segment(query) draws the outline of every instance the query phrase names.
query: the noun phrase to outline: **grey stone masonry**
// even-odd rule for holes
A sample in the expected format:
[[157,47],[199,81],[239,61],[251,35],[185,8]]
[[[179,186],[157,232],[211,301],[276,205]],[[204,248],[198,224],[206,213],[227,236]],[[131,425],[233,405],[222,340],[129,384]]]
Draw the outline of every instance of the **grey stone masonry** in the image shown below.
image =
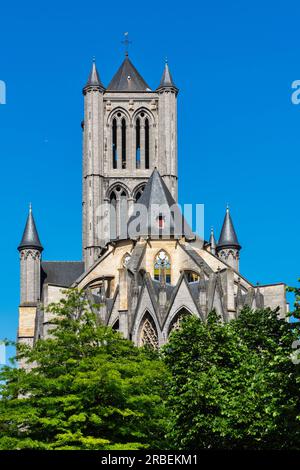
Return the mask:
[[[116,89],[118,82],[122,81],[122,91],[105,90],[102,84],[87,85],[84,89],[83,158],[82,240],[83,244],[83,258],[87,270],[97,259],[105,238],[103,216],[109,209],[112,202],[116,210],[116,223],[115,238],[119,238],[120,214],[125,212],[129,216],[132,205],[139,197],[154,168],[158,169],[173,197],[177,202],[177,97],[178,89],[172,86],[161,86],[155,91],[148,89],[139,89],[145,82],[127,58],[126,67],[127,78],[120,74],[112,80]],[[130,81],[135,78],[137,85],[130,88]],[[128,86],[123,82],[128,79]]]

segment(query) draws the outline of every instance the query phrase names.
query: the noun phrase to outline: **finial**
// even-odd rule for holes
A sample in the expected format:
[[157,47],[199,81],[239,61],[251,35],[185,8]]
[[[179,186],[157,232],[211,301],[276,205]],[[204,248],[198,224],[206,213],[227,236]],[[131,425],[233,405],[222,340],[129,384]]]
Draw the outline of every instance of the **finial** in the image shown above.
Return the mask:
[[229,203],[227,203],[226,207],[226,211],[229,212]]
[[125,48],[125,56],[128,57],[128,53],[129,45],[133,42],[128,39],[129,33],[130,32],[124,32],[124,40],[121,42],[124,44]]
[[95,55],[93,55],[92,60],[92,61],[95,65],[96,60]]
[[168,64],[168,59],[169,58],[165,57],[165,64]]
[[213,226],[211,226],[211,234],[215,233],[214,232]]
[[29,211],[31,214],[32,210],[32,204],[30,201],[29,206]]

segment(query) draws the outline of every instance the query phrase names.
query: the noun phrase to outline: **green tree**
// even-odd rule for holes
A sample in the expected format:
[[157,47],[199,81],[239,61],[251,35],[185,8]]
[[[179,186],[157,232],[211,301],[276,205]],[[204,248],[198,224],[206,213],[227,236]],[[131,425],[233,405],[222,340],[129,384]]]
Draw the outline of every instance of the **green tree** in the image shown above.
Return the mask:
[[253,311],[245,307],[237,319],[225,324],[221,322],[215,312],[210,313],[205,323],[193,316],[184,320],[180,329],[173,333],[164,350],[165,361],[171,373],[167,405],[170,411],[167,437],[174,448],[181,449],[221,448],[226,449],[300,449],[300,425],[299,366],[293,363],[290,356],[292,351],[291,346],[296,337],[288,322],[278,318],[278,311],[267,309]]
[[[294,311],[290,313],[295,317],[295,318],[300,319],[300,288],[298,287],[287,287],[287,291],[293,293],[295,297],[294,306]],[[300,282],[300,278],[298,281]]]
[[158,448],[164,445],[164,428],[166,411],[164,404],[164,385],[167,373],[163,363],[155,352],[134,346],[131,341],[123,339],[119,333],[101,324],[98,319],[96,306],[90,306],[82,293],[76,290],[70,290],[63,301],[48,307],[54,317],[50,339],[38,340],[33,348],[20,346],[16,358],[33,365],[29,371],[7,366],[2,369],[0,376],[2,382],[0,394],[0,449],[136,449],[148,447]]

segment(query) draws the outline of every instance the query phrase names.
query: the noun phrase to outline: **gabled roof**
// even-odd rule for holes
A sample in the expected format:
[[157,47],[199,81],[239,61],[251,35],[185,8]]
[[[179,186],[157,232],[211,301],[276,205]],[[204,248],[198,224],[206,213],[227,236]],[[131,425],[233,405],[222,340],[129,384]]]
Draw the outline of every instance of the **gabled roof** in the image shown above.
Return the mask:
[[31,206],[30,204],[29,213],[27,219],[26,224],[21,241],[18,247],[19,252],[20,251],[25,248],[33,248],[38,250],[41,251],[43,250],[38,234],[33,215]]
[[235,247],[239,249],[241,248],[240,244],[239,244],[238,240],[233,224],[230,214],[229,208],[227,206],[226,212],[218,244],[218,249],[222,248],[223,247]]
[[123,62],[111,81],[107,88],[107,91],[118,92],[141,92],[152,91],[148,85],[139,73],[130,60],[127,55]]
[[[155,168],[146,185],[142,195],[138,201],[134,206],[133,213],[128,223],[128,238],[148,237],[153,238],[159,238],[162,236],[165,238],[171,237],[180,238],[184,236],[188,239],[194,239],[195,236],[182,214],[179,207],[175,201],[157,169]],[[139,208],[143,205],[147,210],[141,214]],[[160,226],[159,219],[162,221]]]

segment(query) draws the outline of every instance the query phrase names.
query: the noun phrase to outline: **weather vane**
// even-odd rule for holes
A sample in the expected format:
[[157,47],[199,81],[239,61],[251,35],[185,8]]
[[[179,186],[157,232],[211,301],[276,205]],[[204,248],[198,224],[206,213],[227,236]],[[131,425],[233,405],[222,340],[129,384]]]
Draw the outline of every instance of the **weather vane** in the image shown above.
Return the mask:
[[124,41],[123,39],[122,44],[124,44],[125,48],[125,55],[128,56],[128,52],[129,46],[132,42],[133,41],[130,41],[128,37],[129,33],[127,32],[125,32],[124,35]]

